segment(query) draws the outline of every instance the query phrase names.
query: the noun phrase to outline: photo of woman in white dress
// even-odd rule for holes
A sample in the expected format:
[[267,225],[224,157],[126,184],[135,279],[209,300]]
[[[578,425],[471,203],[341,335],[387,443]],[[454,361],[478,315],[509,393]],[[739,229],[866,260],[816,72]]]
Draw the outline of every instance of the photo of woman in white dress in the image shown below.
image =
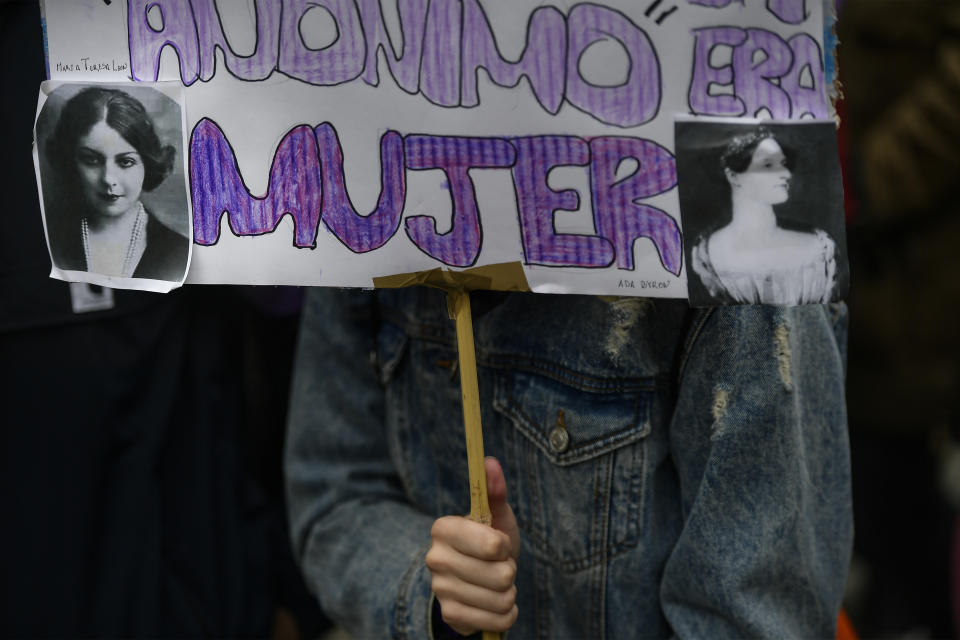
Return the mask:
[[[681,210],[686,238],[691,239],[688,249],[688,282],[692,304],[763,304],[794,305],[829,302],[838,296],[841,259],[838,243],[827,230],[816,224],[828,210],[842,223],[842,200],[834,190],[814,186],[815,182],[808,177],[806,184],[798,184],[793,152],[768,125],[746,125],[729,137],[717,155],[715,145],[700,143],[681,148],[678,140],[678,170],[680,177]],[[795,198],[800,206],[790,221],[778,212],[805,189],[817,190]],[[699,180],[697,165],[702,171],[704,163],[713,163],[714,180]],[[807,148],[807,157],[819,156],[825,166],[830,166],[829,150],[817,152]],[[813,133],[817,124],[783,125],[805,128],[804,133]],[[709,126],[709,123],[677,123],[681,125]],[[835,234],[837,221],[830,220]],[[712,197],[718,183],[723,186]],[[831,193],[835,193],[835,203],[830,202]],[[832,163],[836,165],[835,145]]]
[[[188,262],[189,240],[180,229],[170,228],[171,216],[189,216],[182,184],[183,172],[179,172],[180,187],[172,189],[167,198],[155,198],[153,202],[166,206],[167,221],[163,221],[143,200],[144,195],[157,189],[174,171],[178,157],[177,147],[160,139],[152,116],[141,101],[126,90],[105,86],[91,86],[80,89],[61,105],[54,129],[41,132],[43,120],[38,121],[38,135],[46,134],[40,150],[45,156],[45,163],[41,165],[46,220],[52,260],[56,267],[64,271],[82,271],[122,278],[140,278],[171,281],[182,281]],[[78,88],[66,84],[58,89],[73,92]],[[167,106],[178,107],[174,101],[157,101]]]

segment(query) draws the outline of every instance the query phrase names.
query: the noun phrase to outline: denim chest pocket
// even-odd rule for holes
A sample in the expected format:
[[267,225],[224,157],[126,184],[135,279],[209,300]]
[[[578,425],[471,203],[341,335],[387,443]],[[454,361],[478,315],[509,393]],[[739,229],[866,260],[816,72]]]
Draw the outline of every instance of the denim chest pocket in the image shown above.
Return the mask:
[[650,433],[650,406],[653,390],[610,380],[606,381],[565,375],[563,383],[551,375],[503,369],[496,373],[493,406],[499,417],[493,429],[485,429],[485,437],[501,458],[509,486],[509,499],[534,554],[571,572],[587,568],[637,544],[642,526],[646,457],[645,437]]

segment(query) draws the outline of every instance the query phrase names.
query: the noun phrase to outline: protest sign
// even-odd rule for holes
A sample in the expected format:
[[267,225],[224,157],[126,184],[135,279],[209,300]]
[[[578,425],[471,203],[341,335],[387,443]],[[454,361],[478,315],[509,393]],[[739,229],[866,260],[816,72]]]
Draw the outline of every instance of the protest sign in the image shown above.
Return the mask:
[[529,288],[536,291],[686,298],[687,273],[674,137],[676,116],[828,120],[831,114],[832,65],[823,0],[624,0],[605,3],[455,0],[252,0],[227,4],[208,0],[129,0],[125,2],[46,0],[44,7],[50,78],[59,81],[92,83],[171,82],[182,84],[187,127],[183,133],[194,246],[187,283],[289,284],[368,287],[386,277],[432,270],[488,268],[490,288]]

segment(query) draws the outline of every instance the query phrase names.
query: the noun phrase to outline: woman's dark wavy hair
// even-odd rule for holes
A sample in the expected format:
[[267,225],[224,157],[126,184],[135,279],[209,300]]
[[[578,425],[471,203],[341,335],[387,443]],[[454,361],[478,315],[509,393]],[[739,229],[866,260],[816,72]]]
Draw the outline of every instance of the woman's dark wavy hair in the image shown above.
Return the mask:
[[732,138],[723,149],[720,160],[722,169],[729,169],[736,173],[742,173],[746,171],[750,164],[757,146],[765,139],[770,138],[777,142],[783,151],[789,169],[793,169],[793,151],[785,146],[777,138],[769,128],[761,126],[746,133]]
[[145,173],[143,191],[152,191],[172,172],[176,151],[172,145],[163,145],[156,133],[152,119],[140,101],[122,90],[97,87],[91,87],[81,91],[67,101],[63,108],[52,137],[47,143],[47,152],[52,165],[66,181],[65,187],[71,188],[78,179],[75,156],[79,139],[88,133],[97,122],[103,120],[137,150],[144,164]]

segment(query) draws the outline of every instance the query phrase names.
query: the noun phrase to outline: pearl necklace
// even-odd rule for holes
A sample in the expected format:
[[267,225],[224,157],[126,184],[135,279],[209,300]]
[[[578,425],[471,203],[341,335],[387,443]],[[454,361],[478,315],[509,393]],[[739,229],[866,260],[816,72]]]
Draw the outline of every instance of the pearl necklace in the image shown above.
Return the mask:
[[[138,201],[136,217],[131,230],[131,235],[127,245],[120,274],[121,277],[132,277],[134,271],[145,248],[145,231],[147,216],[142,203]],[[82,217],[81,222],[81,232],[85,262],[88,272],[92,263],[89,242],[89,225],[87,217]]]

